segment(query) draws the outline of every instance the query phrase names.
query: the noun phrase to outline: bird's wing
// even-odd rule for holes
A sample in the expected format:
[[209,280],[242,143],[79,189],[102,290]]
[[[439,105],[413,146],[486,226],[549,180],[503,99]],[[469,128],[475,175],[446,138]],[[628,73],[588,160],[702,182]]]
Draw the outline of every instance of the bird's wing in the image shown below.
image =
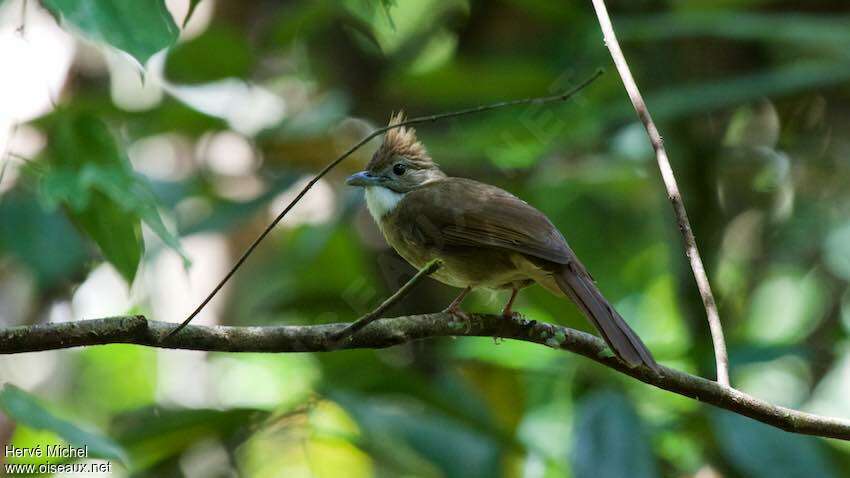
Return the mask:
[[438,248],[467,247],[489,247],[505,249],[561,264],[574,261],[575,257],[561,234],[544,214],[520,199],[499,188],[467,179],[449,178],[431,183],[407,193],[396,211],[398,221],[408,232],[407,236],[423,245]]

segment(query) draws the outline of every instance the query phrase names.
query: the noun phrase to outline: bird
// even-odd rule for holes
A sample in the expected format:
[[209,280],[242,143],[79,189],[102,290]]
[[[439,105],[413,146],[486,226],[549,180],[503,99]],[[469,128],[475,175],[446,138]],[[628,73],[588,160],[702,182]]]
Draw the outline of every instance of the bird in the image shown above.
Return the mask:
[[403,111],[392,116],[382,141],[364,170],[346,178],[346,184],[364,188],[367,208],[389,245],[412,266],[420,269],[434,259],[441,261],[441,266],[432,275],[437,281],[463,290],[444,311],[466,318],[459,304],[473,288],[511,291],[502,313],[506,318],[513,317],[513,305],[519,290],[536,283],[557,296],[569,298],[595,327],[612,351],[630,367],[645,366],[658,371],[656,361],[644,343],[606,299],[585,267],[547,216],[523,200],[500,188],[470,179],[449,176],[438,167],[412,127],[398,126],[406,120]]

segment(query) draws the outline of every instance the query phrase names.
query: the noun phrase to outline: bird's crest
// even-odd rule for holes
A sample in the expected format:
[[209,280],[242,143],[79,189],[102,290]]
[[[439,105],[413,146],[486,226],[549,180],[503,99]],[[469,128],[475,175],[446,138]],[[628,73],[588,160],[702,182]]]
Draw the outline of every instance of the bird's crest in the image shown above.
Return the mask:
[[[368,170],[379,170],[386,166],[387,162],[392,161],[394,156],[404,156],[413,167],[422,169],[433,167],[434,163],[423,144],[418,139],[414,128],[402,126],[388,130],[385,134],[381,145],[374,155],[368,166]],[[404,122],[406,118],[403,111],[391,115],[388,125],[393,126]]]

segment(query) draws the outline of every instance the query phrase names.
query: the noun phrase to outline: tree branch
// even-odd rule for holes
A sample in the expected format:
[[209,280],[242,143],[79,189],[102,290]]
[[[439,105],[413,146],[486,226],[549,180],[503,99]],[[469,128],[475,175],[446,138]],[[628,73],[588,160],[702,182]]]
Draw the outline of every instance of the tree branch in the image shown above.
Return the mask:
[[604,0],[592,0],[605,41],[626,90],[637,114],[644,126],[656,155],[657,163],[677,220],[678,226],[685,245],[685,250],[705,308],[712,337],[716,362],[717,383],[729,387],[728,358],[723,331],[716,305],[700,254],[690,224],[676,180],[664,147],[662,138],[654,123],[632,75],[618,42],[605,5]]
[[393,294],[372,311],[351,323],[341,330],[332,334],[331,338],[335,345],[357,332],[372,322],[378,319],[391,307],[407,295],[420,280],[438,270],[442,264],[440,260],[434,259],[427,264],[422,268],[407,282]]
[[660,366],[662,374],[657,374],[646,368],[631,368],[612,354],[603,341],[595,336],[561,326],[518,318],[505,318],[500,315],[469,314],[468,319],[460,319],[448,313],[382,319],[369,324],[342,343],[335,343],[332,337],[350,324],[298,326],[235,327],[229,326],[187,326],[180,335],[167,336],[174,324],[148,320],[142,316],[126,316],[73,322],[51,323],[0,329],[0,355],[117,343],[125,343],[164,348],[230,352],[324,352],[342,349],[383,348],[426,338],[456,336],[500,337],[530,342],[570,351],[584,356],[605,366],[659,388],[737,413],[790,432],[850,440],[850,420],[825,417],[773,405],[734,389],[678,370]]

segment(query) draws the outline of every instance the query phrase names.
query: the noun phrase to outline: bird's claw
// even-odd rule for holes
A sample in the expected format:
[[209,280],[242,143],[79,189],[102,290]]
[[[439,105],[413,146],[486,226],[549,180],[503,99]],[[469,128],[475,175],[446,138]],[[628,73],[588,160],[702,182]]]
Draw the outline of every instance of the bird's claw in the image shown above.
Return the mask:
[[449,307],[442,312],[449,314],[458,319],[467,321],[471,318],[468,314],[456,307]]
[[504,312],[502,313],[502,317],[508,320],[520,320],[524,319],[524,315],[522,313],[514,311],[507,311],[509,312]]

